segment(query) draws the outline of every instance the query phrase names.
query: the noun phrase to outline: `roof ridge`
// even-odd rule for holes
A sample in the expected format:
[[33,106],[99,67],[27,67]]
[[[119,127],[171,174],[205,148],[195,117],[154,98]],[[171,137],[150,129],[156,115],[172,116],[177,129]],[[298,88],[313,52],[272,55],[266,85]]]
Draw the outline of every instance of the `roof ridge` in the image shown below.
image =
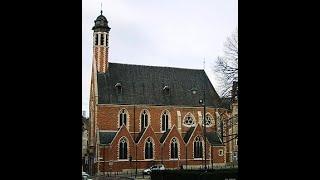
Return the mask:
[[145,65],[141,64],[133,64],[121,63],[117,63],[109,62],[109,64],[117,64],[121,65],[136,66],[149,67],[162,68],[175,69],[190,70],[201,71],[205,71],[202,69],[198,69],[186,68],[176,67],[160,66]]

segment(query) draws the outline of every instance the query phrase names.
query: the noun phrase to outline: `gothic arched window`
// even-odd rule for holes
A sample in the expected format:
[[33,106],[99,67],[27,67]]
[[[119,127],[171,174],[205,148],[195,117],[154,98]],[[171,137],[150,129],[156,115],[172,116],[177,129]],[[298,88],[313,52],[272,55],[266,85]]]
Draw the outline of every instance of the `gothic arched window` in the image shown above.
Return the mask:
[[177,159],[178,157],[178,149],[179,151],[178,147],[179,148],[177,139],[175,138],[173,138],[170,145],[171,145],[171,157],[170,155],[171,159]]
[[126,137],[125,139],[124,137],[120,140],[119,145],[119,159],[127,159],[128,155],[127,157],[128,150]]
[[141,114],[141,130],[147,127],[148,125],[149,115],[148,110],[143,110]]
[[161,130],[163,131],[167,131],[169,127],[169,112],[166,110],[165,110],[162,115],[161,118]]
[[184,117],[183,124],[188,127],[195,126],[194,118],[192,114],[190,113],[189,113]]
[[206,122],[205,120],[206,124],[206,127],[211,127],[214,123],[213,118],[209,113],[207,114],[206,115]]
[[123,110],[120,110],[119,119],[119,127],[120,127],[124,124],[126,127],[127,123],[127,111],[125,109],[121,109]]
[[201,138],[198,136],[197,136],[194,141],[194,158],[202,158],[203,150]]
[[145,143],[145,159],[153,159],[153,144],[150,137],[149,137]]

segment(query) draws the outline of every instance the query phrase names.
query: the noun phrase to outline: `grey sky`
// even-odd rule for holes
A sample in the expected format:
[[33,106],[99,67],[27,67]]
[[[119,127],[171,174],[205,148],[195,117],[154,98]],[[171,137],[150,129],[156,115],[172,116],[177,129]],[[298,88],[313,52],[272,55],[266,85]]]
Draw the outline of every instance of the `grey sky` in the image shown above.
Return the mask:
[[100,13],[101,1],[102,5],[103,15],[109,20],[109,27],[111,27],[109,39],[109,62],[161,66],[177,67],[186,68],[203,69],[203,60],[205,57],[206,63],[206,72],[215,88],[219,91],[212,69],[212,66],[217,56],[223,55],[223,48],[226,38],[231,35],[238,25],[238,0],[123,0],[82,0],[82,109],[88,112],[90,86],[92,55],[92,27],[96,18]]

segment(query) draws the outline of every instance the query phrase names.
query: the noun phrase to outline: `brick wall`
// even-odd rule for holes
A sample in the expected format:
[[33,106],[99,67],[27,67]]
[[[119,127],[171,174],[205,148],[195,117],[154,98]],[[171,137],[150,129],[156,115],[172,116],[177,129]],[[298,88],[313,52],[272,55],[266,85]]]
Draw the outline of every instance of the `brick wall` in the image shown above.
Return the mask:
[[[196,136],[200,136],[202,139],[203,131],[200,125],[197,124],[199,121],[199,115],[198,111],[201,111],[201,117],[203,113],[203,108],[199,107],[190,108],[186,107],[158,106],[135,106],[129,105],[125,106],[117,105],[97,105],[97,125],[100,130],[119,131],[113,140],[111,144],[104,149],[100,148],[100,156],[105,156],[106,162],[103,168],[103,160],[101,160],[99,167],[102,172],[104,167],[108,171],[120,171],[128,169],[135,169],[136,152],[135,151],[137,148],[137,163],[138,169],[144,169],[158,163],[163,163],[166,168],[179,168],[180,165],[186,165],[186,154],[188,166],[198,166],[203,165],[203,159],[194,159],[193,154],[193,142]],[[189,143],[184,142],[183,137],[189,128],[181,124],[181,133],[179,132],[177,122],[177,111],[180,111],[181,115],[181,123],[183,123],[184,116],[189,112],[193,114],[196,123],[196,127],[190,138]],[[212,159],[214,164],[216,163],[225,163],[225,149],[223,156],[219,156],[219,149],[224,149],[224,147],[211,147],[210,143],[207,140],[207,165],[211,164]],[[136,144],[133,139],[134,125],[136,130],[136,138],[140,132],[140,116],[143,109],[149,110],[149,125]],[[159,142],[163,134],[161,131],[161,115],[164,110],[169,110],[171,119],[170,131],[163,143]],[[128,160],[119,160],[119,141],[121,137],[126,137],[128,145]],[[148,160],[144,159],[145,142],[148,137],[152,139],[154,150],[153,159]],[[171,150],[170,146],[173,136],[179,141],[179,159],[171,159],[170,154]],[[119,111],[124,108],[128,111],[127,120],[127,126],[119,127]],[[215,108],[207,108],[207,110],[215,120]],[[206,129],[209,131],[215,131],[215,125]],[[129,156],[132,156],[132,162],[129,161]]]
[[[128,122],[127,126],[130,132],[134,132],[134,127],[136,132],[140,132],[141,126],[140,120],[141,112],[145,109],[149,111],[150,117],[149,115],[151,125],[155,133],[161,133],[161,115],[164,110],[168,110],[170,114],[170,120],[171,122],[169,128],[174,126],[175,124],[178,128],[177,119],[177,111],[180,111],[181,115],[181,123],[182,133],[188,131],[189,127],[185,127],[183,124],[183,120],[185,116],[188,112],[192,113],[195,119],[194,120],[197,124],[199,121],[198,111],[201,111],[201,115],[203,116],[203,107],[184,107],[162,106],[135,106],[131,105],[127,106],[117,105],[97,105],[97,116],[98,126],[100,130],[114,130],[116,131],[119,127],[119,114],[120,110],[124,108],[128,111]],[[216,119],[215,108],[207,108],[206,112],[211,114],[215,121]],[[207,133],[216,129],[215,122],[212,127],[207,127]]]

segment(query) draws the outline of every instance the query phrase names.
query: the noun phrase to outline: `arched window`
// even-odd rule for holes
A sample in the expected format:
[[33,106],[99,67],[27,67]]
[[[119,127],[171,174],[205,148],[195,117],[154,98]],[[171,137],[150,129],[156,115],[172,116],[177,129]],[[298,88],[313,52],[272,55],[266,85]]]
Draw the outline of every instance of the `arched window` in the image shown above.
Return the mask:
[[149,115],[148,110],[143,110],[141,114],[141,130],[147,127],[148,125]]
[[208,112],[206,115],[206,127],[211,127],[214,123],[213,118]]
[[127,154],[128,150],[126,137],[125,139],[124,137],[120,140],[119,145],[119,159],[127,159]]
[[191,113],[187,113],[187,114],[184,118],[183,124],[188,127],[195,126],[194,119],[193,115]]
[[163,132],[168,130],[169,126],[169,112],[166,110],[165,110],[162,115],[161,118],[161,129]]
[[104,34],[100,34],[100,45],[104,45]]
[[95,34],[95,45],[98,45],[98,34]]
[[106,46],[108,46],[108,34],[106,34]]
[[123,110],[120,110],[119,121],[119,127],[120,127],[124,124],[126,127],[127,123],[127,111],[125,109],[121,109]]
[[145,145],[145,159],[153,159],[153,144],[150,137],[149,137],[146,142]]
[[171,157],[170,155],[171,159],[177,159],[178,157],[178,148],[179,148],[177,139],[175,138],[173,138],[170,145],[171,145]]
[[197,136],[194,141],[194,158],[202,158],[203,150],[201,138],[198,136]]

